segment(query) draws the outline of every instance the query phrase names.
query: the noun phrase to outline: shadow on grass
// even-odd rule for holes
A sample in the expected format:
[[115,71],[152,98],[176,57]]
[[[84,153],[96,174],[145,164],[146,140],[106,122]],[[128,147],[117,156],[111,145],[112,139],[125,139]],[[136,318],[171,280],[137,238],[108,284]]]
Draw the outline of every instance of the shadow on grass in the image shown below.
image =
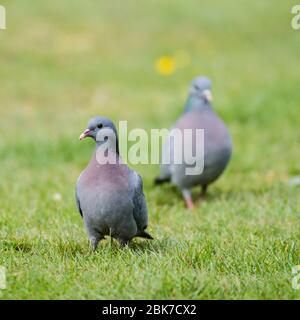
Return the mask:
[[65,256],[74,257],[78,255],[78,254],[84,256],[88,254],[89,249],[88,244],[85,246],[80,243],[79,243],[72,241],[64,241],[66,240],[55,243],[54,248],[56,247],[56,248],[58,252],[61,256]]
[[141,240],[136,238],[131,241],[128,246],[121,247],[116,239],[111,238],[107,237],[106,240],[102,240],[99,244],[96,251],[92,251],[90,247],[86,247],[85,255],[91,256],[98,255],[102,253],[105,255],[117,256],[121,254],[125,254],[128,253],[140,255],[147,254],[160,254],[165,253],[168,249],[172,247],[172,241],[169,239],[157,240],[156,239],[152,240]]
[[140,240],[136,241],[134,240],[130,242],[129,249],[130,249],[134,252],[139,253],[153,253],[157,254],[158,253],[162,253],[166,252],[169,248],[172,248],[174,244],[172,240],[171,240],[167,238],[160,240],[156,239],[150,240]]
[[4,251],[8,251],[12,250],[23,253],[30,253],[34,251],[34,243],[27,240],[21,239],[17,239],[15,240],[5,240],[1,241],[1,246]]
[[95,252],[91,250],[88,241],[83,243],[72,241],[60,240],[52,242],[52,241],[41,242],[33,240],[32,241],[25,239],[7,240],[1,241],[1,247],[3,251],[14,251],[22,253],[39,253],[42,255],[48,251],[57,252],[60,256],[74,258],[79,255],[82,256],[89,256],[102,253],[116,255],[129,250],[138,254],[149,253],[154,253],[156,254],[165,252],[168,248],[172,247],[172,240],[169,239],[157,240],[158,239],[150,240],[133,239],[128,246],[124,248],[120,247],[118,241],[107,236],[106,240],[102,240],[99,244]]

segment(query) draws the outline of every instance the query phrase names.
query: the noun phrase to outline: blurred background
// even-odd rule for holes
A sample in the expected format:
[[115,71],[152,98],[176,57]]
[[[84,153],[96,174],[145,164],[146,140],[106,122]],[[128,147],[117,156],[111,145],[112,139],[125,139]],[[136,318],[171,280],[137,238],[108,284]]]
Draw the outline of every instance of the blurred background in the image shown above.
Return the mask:
[[[272,268],[281,275],[282,297],[292,297],[296,294],[287,284],[290,266],[297,262],[299,192],[297,178],[300,174],[299,121],[300,81],[300,32],[291,28],[291,8],[297,2],[288,0],[265,1],[231,0],[113,1],[74,0],[14,1],[0,0],[6,9],[7,30],[0,30],[0,161],[0,195],[1,199],[0,220],[2,251],[2,263],[10,264],[12,291],[6,290],[7,297],[35,297],[33,289],[35,281],[45,282],[42,258],[38,253],[28,266],[26,252],[39,248],[40,238],[53,239],[58,247],[65,247],[65,232],[76,232],[70,237],[75,252],[78,247],[86,248],[86,239],[80,218],[74,206],[74,188],[77,177],[89,159],[93,148],[93,141],[78,142],[78,137],[91,117],[98,114],[109,117],[114,121],[128,120],[129,128],[168,128],[182,112],[190,82],[197,75],[207,75],[213,82],[214,108],[228,126],[234,140],[234,154],[227,172],[211,189],[211,200],[199,209],[198,217],[182,219],[187,216],[180,195],[172,187],[153,188],[152,181],[158,170],[157,166],[133,166],[143,176],[149,207],[151,225],[157,238],[176,237],[185,241],[186,230],[190,230],[189,239],[201,245],[201,232],[217,236],[211,242],[221,243],[228,238],[240,244],[243,237],[246,242],[241,247],[241,255],[254,234],[262,240],[266,231],[271,238],[278,237],[279,245],[274,250],[282,253],[281,263]],[[262,292],[249,283],[249,287],[240,288],[241,292],[248,292],[250,297],[258,297]],[[169,297],[191,297],[189,289],[185,295],[175,290]],[[20,291],[22,280],[32,279],[24,292]],[[265,296],[272,297],[278,284],[274,284]],[[265,249],[272,247],[273,242],[266,240]],[[221,286],[219,297],[227,296]],[[71,290],[66,289],[66,297],[72,297]],[[55,274],[56,270],[48,270],[48,277]],[[250,255],[258,255],[253,247]],[[220,227],[225,228],[223,233],[218,234]],[[262,273],[268,274],[269,269],[263,269]],[[225,250],[234,252],[233,246]]]

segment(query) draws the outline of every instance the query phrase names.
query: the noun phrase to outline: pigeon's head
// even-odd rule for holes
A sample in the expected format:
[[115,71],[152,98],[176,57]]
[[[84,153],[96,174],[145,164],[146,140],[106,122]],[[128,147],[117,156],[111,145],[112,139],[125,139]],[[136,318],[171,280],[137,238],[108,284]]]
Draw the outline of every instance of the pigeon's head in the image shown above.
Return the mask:
[[201,76],[194,78],[191,84],[190,91],[190,95],[192,95],[196,96],[201,99],[202,99],[207,102],[211,102],[212,101],[211,86],[211,80],[206,77],[202,76]]
[[107,143],[109,147],[110,146],[114,146],[117,150],[118,152],[118,144],[117,131],[115,126],[111,120],[107,118],[99,116],[95,116],[89,120],[87,128],[79,137],[80,141],[87,137],[89,137],[95,140],[97,144],[97,145],[101,145],[103,143]]

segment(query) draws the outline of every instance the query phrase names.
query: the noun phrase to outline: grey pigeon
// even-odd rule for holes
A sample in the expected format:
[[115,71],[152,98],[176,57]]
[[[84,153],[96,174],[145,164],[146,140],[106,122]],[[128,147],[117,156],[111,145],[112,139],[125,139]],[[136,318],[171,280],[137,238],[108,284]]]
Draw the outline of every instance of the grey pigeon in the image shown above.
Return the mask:
[[208,78],[200,76],[193,80],[190,89],[184,112],[177,121],[173,128],[179,129],[182,133],[184,129],[192,129],[193,134],[190,143],[194,151],[196,147],[195,144],[194,133],[196,129],[204,129],[204,168],[202,173],[197,175],[186,175],[187,162],[183,161],[181,165],[174,161],[176,149],[169,141],[164,145],[162,154],[170,153],[170,164],[161,164],[159,177],[154,180],[157,185],[166,182],[170,182],[178,187],[182,193],[188,208],[193,209],[194,206],[190,191],[192,187],[199,186],[203,187],[201,195],[205,195],[208,185],[215,181],[222,173],[226,167],[230,159],[232,151],[232,143],[231,138],[225,125],[213,110],[211,104],[212,99],[211,90],[211,82]]
[[113,122],[104,117],[96,116],[89,121],[88,128],[79,136],[80,140],[90,137],[96,141],[96,149],[87,167],[80,175],[77,182],[76,191],[76,200],[78,209],[82,217],[93,249],[95,250],[99,241],[107,235],[117,239],[122,246],[127,245],[132,238],[139,237],[153,239],[146,231],[148,223],[148,218],[147,207],[143,189],[142,179],[138,174],[123,163],[119,153],[117,132]]

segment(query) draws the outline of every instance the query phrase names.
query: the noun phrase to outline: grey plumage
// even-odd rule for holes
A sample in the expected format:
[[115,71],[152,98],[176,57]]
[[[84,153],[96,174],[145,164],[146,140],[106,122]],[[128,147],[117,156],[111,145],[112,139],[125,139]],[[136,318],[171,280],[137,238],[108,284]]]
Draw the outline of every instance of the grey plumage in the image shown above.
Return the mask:
[[156,185],[166,182],[170,182],[176,185],[181,191],[188,207],[192,209],[194,206],[191,196],[190,189],[196,186],[201,186],[204,194],[209,184],[215,181],[222,173],[225,169],[230,159],[232,151],[232,145],[231,138],[225,125],[213,110],[211,106],[211,81],[205,77],[197,77],[192,82],[188,98],[186,103],[184,112],[175,124],[173,128],[179,129],[182,133],[186,129],[193,129],[193,139],[190,144],[195,148],[195,144],[194,133],[196,129],[204,129],[204,169],[202,173],[198,175],[186,175],[187,163],[178,164],[174,164],[175,150],[174,144],[170,144],[168,139],[163,148],[162,159],[169,153],[171,161],[170,164],[161,164],[160,171],[160,175],[155,181]]
[[[78,179],[76,189],[76,201],[78,209],[83,218],[84,223],[93,249],[95,250],[99,241],[107,235],[109,235],[117,239],[121,245],[125,245],[135,237],[143,237],[149,239],[153,239],[146,231],[148,223],[148,215],[146,202],[143,190],[142,179],[138,174],[123,163],[118,151],[118,144],[117,133],[114,125],[109,119],[101,117],[94,117],[89,122],[88,127],[79,138],[92,137],[96,142],[96,149],[87,167],[81,174]],[[102,132],[104,132],[103,139],[101,139]],[[105,151],[101,153],[101,147]]]

